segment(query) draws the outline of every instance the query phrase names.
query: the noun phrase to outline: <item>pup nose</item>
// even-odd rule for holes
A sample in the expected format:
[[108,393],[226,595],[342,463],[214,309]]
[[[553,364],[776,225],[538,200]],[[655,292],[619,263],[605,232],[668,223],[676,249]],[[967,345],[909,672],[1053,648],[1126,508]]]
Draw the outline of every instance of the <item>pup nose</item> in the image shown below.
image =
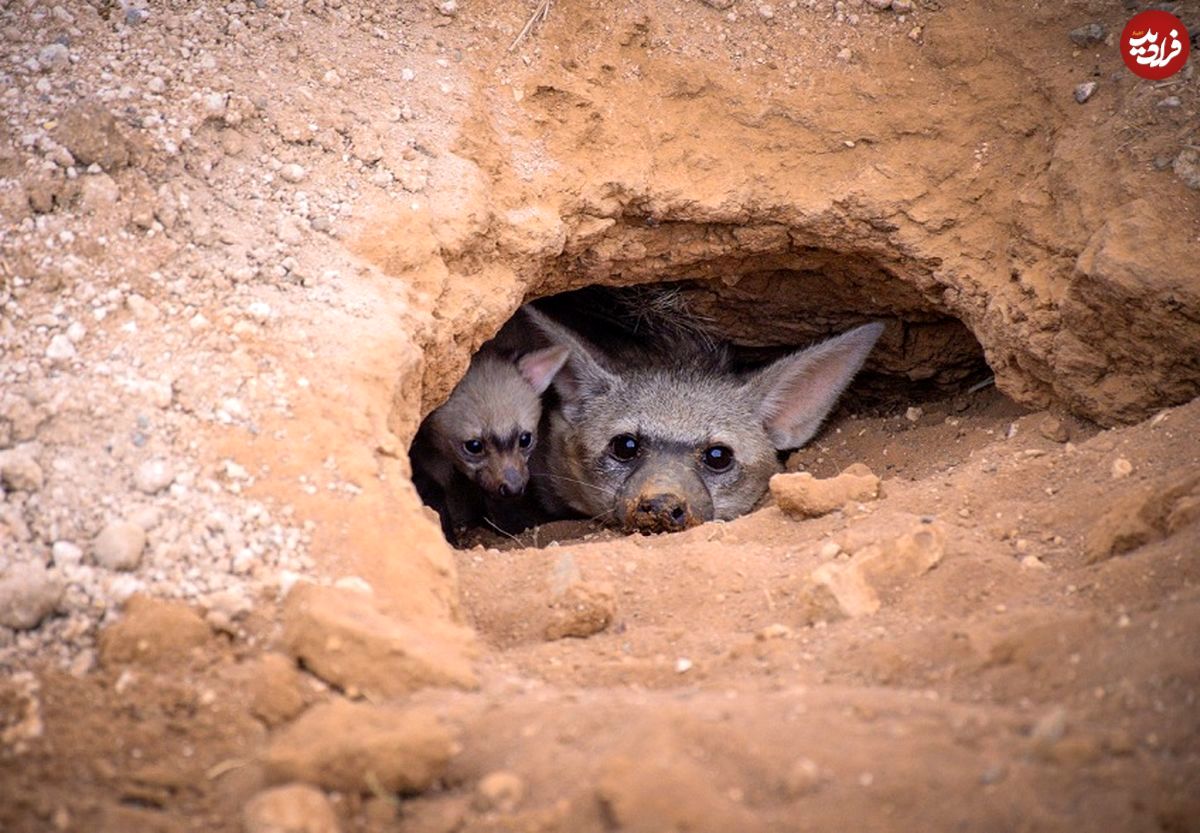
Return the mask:
[[633,524],[637,529],[647,532],[661,531],[673,532],[685,529],[690,525],[690,512],[686,501],[678,495],[666,493],[641,497],[632,518]]
[[498,487],[498,491],[501,496],[508,497],[518,496],[522,494],[525,488],[527,481],[523,474],[514,467],[509,466],[504,469],[501,482]]

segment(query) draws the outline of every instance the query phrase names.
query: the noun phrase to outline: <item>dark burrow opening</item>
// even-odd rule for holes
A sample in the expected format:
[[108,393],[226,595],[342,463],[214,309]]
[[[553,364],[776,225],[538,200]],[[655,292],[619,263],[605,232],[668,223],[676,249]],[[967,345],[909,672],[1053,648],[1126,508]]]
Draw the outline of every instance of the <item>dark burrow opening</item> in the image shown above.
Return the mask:
[[[730,519],[764,503],[762,467],[767,465],[757,437],[740,432],[776,405],[769,392],[758,406],[738,409],[736,400],[760,395],[765,388],[749,384],[791,364],[799,350],[838,343],[838,336],[879,321],[883,326],[859,370],[851,358],[850,381],[799,451],[769,430],[774,470],[828,469],[827,438],[850,419],[881,426],[909,427],[914,413],[927,411],[954,425],[974,408],[986,407],[1003,420],[1021,411],[994,390],[981,346],[963,322],[896,278],[831,280],[818,269],[799,271],[780,269],[741,274],[735,280],[699,278],[613,287],[599,284],[528,300],[493,340],[481,347],[449,401],[425,418],[411,450],[415,483],[424,501],[440,514],[448,539],[458,547],[543,546],[551,542],[632,532],[670,532],[710,520]],[[598,417],[588,391],[614,385],[663,385],[640,398],[632,393]],[[681,459],[687,485],[664,490],[684,497],[660,502],[654,486],[668,470],[679,474]],[[892,460],[864,460],[885,476],[897,473],[895,460],[921,458],[921,454],[893,454]],[[784,385],[784,398],[808,400],[808,382]],[[644,370],[661,365],[687,369],[666,382]],[[829,374],[821,366],[800,368],[792,375],[822,379]],[[729,499],[739,491],[756,496],[743,508],[745,494]]]

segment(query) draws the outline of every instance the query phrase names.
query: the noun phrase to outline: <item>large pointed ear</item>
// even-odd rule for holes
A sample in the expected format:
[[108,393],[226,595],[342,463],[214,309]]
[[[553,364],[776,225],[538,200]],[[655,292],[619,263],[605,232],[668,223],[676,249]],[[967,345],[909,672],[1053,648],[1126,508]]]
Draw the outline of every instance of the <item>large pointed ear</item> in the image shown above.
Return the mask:
[[570,351],[567,347],[558,345],[538,350],[526,354],[517,361],[517,366],[520,373],[539,395],[547,389],[555,376],[563,366],[567,359]]
[[571,330],[559,324],[531,306],[523,306],[525,317],[556,347],[566,348],[567,354],[560,371],[551,375],[553,385],[562,400],[564,413],[570,418],[574,418],[584,403],[617,387],[620,379],[606,369],[602,362],[602,353]]
[[752,394],[758,398],[758,411],[764,427],[777,450],[799,448],[814,435],[848,384],[861,367],[885,327],[878,322],[856,328],[842,335],[784,357],[758,372],[747,382]]

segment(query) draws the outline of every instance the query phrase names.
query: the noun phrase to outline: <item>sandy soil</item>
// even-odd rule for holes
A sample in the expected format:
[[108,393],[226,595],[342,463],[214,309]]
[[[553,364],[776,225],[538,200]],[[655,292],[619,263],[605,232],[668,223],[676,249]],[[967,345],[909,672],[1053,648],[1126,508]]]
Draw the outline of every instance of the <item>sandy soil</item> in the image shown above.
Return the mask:
[[[1200,830],[1200,565],[1200,87],[1192,67],[1160,86],[1130,76],[1112,43],[1136,4],[1001,2],[652,2],[634,9],[563,0],[511,50],[533,7],[471,0],[436,5],[306,0],[216,3],[13,2],[0,7],[0,818],[3,830],[316,831]],[[879,350],[827,429],[787,464],[824,480],[862,463],[881,479],[880,491],[804,519],[767,504],[749,516],[671,536],[629,537],[575,523],[550,524],[513,540],[480,532],[469,549],[451,550],[408,481],[407,447],[422,417],[449,393],[475,350],[527,299],[582,287],[676,281],[717,330],[749,349],[800,345],[871,317],[888,322]],[[1177,2],[1176,13],[1200,32],[1200,8]],[[1072,32],[1090,22],[1105,27],[1099,41]]]

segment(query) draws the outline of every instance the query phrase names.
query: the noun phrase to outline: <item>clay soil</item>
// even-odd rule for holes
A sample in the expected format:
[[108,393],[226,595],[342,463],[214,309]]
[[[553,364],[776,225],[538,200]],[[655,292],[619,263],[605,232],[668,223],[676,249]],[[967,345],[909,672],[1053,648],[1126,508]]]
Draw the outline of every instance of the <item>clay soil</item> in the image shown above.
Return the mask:
[[[1200,830],[1200,83],[1189,68],[1166,86],[1136,80],[1112,42],[1139,4],[1108,2],[789,2],[558,3],[513,47],[534,6],[510,2],[390,3],[341,0],[127,4],[18,1],[0,5],[4,89],[0,100],[0,668],[0,829],[7,831],[617,831]],[[453,550],[409,483],[407,449],[422,417],[447,396],[472,354],[526,300],[586,286],[677,282],[716,329],[748,349],[793,347],[872,318],[888,323],[876,357],[822,433],[786,465],[825,480],[861,463],[881,478],[880,492],[807,519],[785,513],[771,499],[742,519],[649,538],[563,521],[510,538],[482,531]],[[97,541],[110,521],[128,521],[142,545],[113,554]],[[1095,21],[1109,38],[1075,44],[1068,33]],[[1178,2],[1175,12],[1200,30],[1196,7]]]

